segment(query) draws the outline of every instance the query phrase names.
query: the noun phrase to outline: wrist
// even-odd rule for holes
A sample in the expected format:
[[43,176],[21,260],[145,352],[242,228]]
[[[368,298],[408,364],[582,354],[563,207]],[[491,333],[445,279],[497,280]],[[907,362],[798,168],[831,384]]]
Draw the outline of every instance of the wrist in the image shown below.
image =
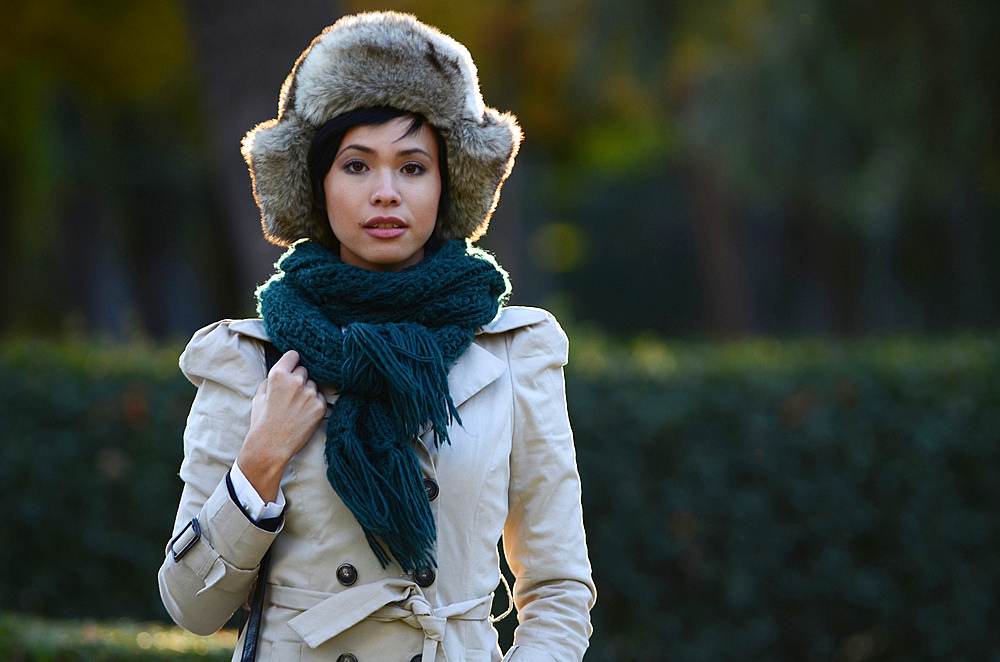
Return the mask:
[[229,476],[228,483],[233,500],[240,505],[248,516],[254,523],[258,523],[262,520],[280,517],[286,504],[282,491],[279,486],[276,501],[268,502],[264,501],[243,473],[238,461],[234,461]]
[[236,460],[240,470],[259,496],[266,502],[273,502],[276,498],[287,460],[275,457],[269,453],[249,449],[245,443]]

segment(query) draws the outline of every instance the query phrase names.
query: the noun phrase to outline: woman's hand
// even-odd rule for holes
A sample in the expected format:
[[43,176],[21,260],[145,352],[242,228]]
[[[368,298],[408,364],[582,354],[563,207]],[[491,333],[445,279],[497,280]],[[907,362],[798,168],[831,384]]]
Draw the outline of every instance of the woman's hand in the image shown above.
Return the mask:
[[326,409],[326,401],[314,382],[309,379],[306,369],[298,363],[299,355],[294,351],[288,351],[278,360],[258,388],[252,403],[250,427],[237,459],[240,469],[264,501],[269,502],[276,498],[281,478],[286,464],[310,439],[323,419]]

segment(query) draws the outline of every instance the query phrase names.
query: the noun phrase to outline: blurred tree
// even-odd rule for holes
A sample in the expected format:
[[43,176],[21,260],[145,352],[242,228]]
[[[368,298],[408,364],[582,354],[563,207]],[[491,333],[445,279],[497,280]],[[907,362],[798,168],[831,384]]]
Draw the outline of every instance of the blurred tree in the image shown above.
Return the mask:
[[198,143],[198,106],[188,73],[190,64],[184,20],[171,0],[87,2],[45,0],[5,6],[0,49],[0,79],[6,94],[0,96],[0,171],[2,245],[0,304],[6,312],[0,329],[53,333],[75,319],[90,329],[126,333],[131,327],[163,334],[192,326],[225,288],[206,265],[211,256],[212,237],[202,202],[204,166]]
[[771,238],[785,244],[765,250],[782,254],[787,274],[780,279],[790,295],[785,316],[792,324],[852,331],[995,321],[996,270],[1000,249],[987,219],[997,214],[997,166],[1000,161],[997,127],[999,48],[995,39],[1000,13],[993,2],[846,3],[785,1],[768,3],[685,3],[679,12],[679,38],[671,51],[672,94],[683,131],[686,154],[741,199],[743,214],[762,216],[773,229],[754,232],[753,240]]
[[240,153],[240,142],[247,131],[257,124],[275,117],[280,88],[299,54],[322,29],[340,16],[337,2],[277,3],[266,0],[220,0],[206,3],[188,0],[185,5],[198,56],[201,88],[207,102],[215,190],[219,205],[218,213],[227,241],[231,242],[236,268],[237,289],[245,301],[251,302],[250,293],[271,274],[280,250],[265,241],[261,232],[259,211],[252,196],[249,173]]
[[[644,328],[670,333],[845,332],[995,324],[1000,317],[1000,226],[1000,148],[997,124],[1000,5],[986,0],[909,4],[821,0],[699,3],[649,0],[487,1],[399,0],[392,7],[415,14],[463,41],[476,58],[486,101],[517,113],[527,137],[485,243],[514,274],[515,302],[550,305],[561,314],[624,332]],[[0,304],[9,312],[0,329],[40,330],[60,325],[71,309],[93,329],[125,329],[129,320],[153,333],[187,332],[214,317],[252,312],[251,288],[265,277],[277,252],[262,240],[238,141],[253,124],[273,117],[277,91],[299,50],[340,12],[385,8],[367,0],[309,3],[205,3],[45,0],[12,4],[0,29],[0,81],[10,93],[0,98],[0,173],[2,253]]]

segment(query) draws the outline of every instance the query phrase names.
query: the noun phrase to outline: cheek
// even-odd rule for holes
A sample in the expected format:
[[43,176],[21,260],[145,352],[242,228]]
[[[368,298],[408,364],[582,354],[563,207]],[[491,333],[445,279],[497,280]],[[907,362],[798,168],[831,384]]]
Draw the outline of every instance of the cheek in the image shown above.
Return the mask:
[[421,206],[432,218],[436,219],[441,199],[441,187],[439,181],[423,189],[421,200]]
[[427,195],[423,201],[421,212],[421,216],[424,223],[430,226],[429,232],[433,232],[433,228],[437,221],[439,208],[439,196],[435,195]]
[[342,224],[351,220],[351,212],[357,205],[357,192],[340,178],[328,176],[324,184],[327,217],[332,226],[338,223]]
[[332,203],[338,201],[341,196],[343,187],[339,185],[337,178],[329,175],[324,181],[324,190],[328,208]]
[[422,209],[429,210],[432,215],[436,216],[436,212],[440,201],[440,193],[436,191],[425,193],[422,199]]

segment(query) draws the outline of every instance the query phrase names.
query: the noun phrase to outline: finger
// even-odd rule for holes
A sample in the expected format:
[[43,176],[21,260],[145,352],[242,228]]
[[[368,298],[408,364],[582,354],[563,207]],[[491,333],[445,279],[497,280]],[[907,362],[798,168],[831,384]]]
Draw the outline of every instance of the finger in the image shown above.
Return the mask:
[[267,381],[265,378],[258,386],[251,402],[252,412],[263,406],[266,399],[267,387]]
[[301,379],[304,385],[309,382],[308,373],[304,366],[299,365],[293,370],[292,370],[291,374]]
[[290,350],[284,353],[278,361],[277,360],[271,370],[272,373],[276,370],[286,372],[290,372],[298,365],[299,355],[295,350]]
[[317,409],[317,416],[325,417],[329,408],[329,404],[326,400],[325,396],[321,393],[317,393],[316,397]]
[[324,394],[320,389],[314,382],[310,381],[307,385],[306,390],[309,396],[314,398],[318,401],[322,403],[325,408],[327,403],[326,398]]
[[267,390],[267,379],[261,381],[256,390],[255,397],[256,398],[262,397],[266,394]]

